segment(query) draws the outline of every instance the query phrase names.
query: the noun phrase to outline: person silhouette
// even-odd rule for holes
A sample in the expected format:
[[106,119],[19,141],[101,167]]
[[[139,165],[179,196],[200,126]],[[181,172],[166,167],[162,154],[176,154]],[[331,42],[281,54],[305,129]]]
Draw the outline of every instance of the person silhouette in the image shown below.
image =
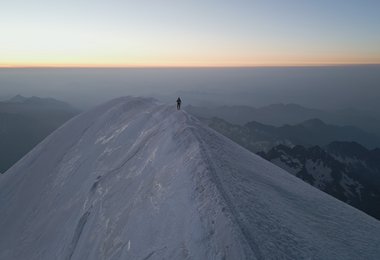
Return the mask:
[[176,102],[177,104],[177,110],[180,110],[182,100],[181,102],[181,100],[179,96]]

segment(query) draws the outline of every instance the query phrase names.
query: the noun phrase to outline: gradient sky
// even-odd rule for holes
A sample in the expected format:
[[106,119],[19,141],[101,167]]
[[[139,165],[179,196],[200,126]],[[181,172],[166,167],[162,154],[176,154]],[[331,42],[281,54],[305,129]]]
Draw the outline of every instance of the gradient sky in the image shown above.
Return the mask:
[[64,0],[13,0],[0,3],[0,67],[23,66],[250,66],[273,65],[309,65],[367,63],[380,63],[380,0],[264,0],[260,1],[250,0],[243,1],[235,0],[226,1],[218,0],[203,1],[199,0],[150,0],[129,1],[125,0]]

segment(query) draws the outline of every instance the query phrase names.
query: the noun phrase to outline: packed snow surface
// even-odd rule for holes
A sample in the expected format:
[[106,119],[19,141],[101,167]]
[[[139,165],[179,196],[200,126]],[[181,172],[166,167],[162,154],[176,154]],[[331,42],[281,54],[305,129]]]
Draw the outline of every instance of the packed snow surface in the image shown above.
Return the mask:
[[116,99],[76,117],[53,133],[0,178],[0,259],[210,259],[380,259],[380,222],[312,187],[276,166],[253,154],[205,126],[184,111],[177,111],[175,107],[162,104],[150,99],[126,97]]

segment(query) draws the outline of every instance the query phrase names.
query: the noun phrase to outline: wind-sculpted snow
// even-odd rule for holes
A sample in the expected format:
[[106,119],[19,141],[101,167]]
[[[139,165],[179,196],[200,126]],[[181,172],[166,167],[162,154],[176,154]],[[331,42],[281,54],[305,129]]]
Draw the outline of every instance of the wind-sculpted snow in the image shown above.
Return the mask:
[[57,130],[1,177],[0,182],[0,259],[202,259],[380,259],[380,222],[332,198],[204,126],[184,111],[177,111],[175,107],[159,104],[149,99],[125,97],[116,99],[76,117]]

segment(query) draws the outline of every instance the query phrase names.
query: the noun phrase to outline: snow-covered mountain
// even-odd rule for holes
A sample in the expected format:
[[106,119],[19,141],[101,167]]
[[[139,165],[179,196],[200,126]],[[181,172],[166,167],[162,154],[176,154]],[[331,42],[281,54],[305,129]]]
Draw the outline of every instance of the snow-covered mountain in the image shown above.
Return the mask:
[[174,107],[161,104],[149,99],[125,97],[116,99],[72,119],[48,137],[0,178],[0,259],[377,259],[380,255],[380,222],[318,190],[267,161],[253,154],[202,124],[184,111],[177,111]]
[[352,142],[334,142],[324,147],[315,146],[308,148],[299,145],[291,148],[284,145],[279,145],[266,152],[259,152],[258,154],[292,174],[302,179],[306,182],[327,193],[357,208],[362,210],[370,215],[380,219],[380,158],[379,149],[369,150],[359,144]]

